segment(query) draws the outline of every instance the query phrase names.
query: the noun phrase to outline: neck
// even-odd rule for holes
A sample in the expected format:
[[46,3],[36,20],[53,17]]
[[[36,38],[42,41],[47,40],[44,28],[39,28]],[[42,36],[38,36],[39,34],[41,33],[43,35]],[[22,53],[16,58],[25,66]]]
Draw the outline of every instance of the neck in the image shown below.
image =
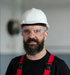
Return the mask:
[[26,57],[31,60],[38,60],[45,56],[46,52],[45,48],[43,48],[43,50],[37,54],[35,55],[28,55],[27,53]]

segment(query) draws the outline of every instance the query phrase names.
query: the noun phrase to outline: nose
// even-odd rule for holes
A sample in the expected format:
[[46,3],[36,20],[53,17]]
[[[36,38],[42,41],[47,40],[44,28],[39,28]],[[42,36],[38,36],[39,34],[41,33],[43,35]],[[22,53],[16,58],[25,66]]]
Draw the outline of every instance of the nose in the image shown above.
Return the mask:
[[34,38],[35,37],[33,33],[30,33],[29,36],[30,38]]

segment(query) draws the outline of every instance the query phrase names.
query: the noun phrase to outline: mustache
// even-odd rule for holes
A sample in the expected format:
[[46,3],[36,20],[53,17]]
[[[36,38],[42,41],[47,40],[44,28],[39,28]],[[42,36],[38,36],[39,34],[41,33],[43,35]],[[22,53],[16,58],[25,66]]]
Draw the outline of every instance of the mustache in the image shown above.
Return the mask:
[[37,42],[38,44],[38,40],[33,39],[29,38],[27,41],[27,43],[33,42]]

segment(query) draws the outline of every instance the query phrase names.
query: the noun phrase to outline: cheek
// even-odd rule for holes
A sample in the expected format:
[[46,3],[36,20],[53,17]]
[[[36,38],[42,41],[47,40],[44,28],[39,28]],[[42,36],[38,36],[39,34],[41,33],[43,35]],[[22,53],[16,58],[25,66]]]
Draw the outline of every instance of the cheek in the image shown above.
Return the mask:
[[29,39],[26,37],[23,38],[25,42]]
[[44,35],[38,38],[39,42],[44,39],[45,41],[45,36]]

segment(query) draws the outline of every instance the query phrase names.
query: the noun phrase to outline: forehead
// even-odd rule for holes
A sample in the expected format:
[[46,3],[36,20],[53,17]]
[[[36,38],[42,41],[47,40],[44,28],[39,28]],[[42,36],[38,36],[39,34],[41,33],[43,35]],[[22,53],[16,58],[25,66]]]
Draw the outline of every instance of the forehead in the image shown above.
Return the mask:
[[37,26],[27,26],[21,27],[24,29],[35,28],[41,28],[39,29],[45,28],[43,26],[39,26],[35,25]]

